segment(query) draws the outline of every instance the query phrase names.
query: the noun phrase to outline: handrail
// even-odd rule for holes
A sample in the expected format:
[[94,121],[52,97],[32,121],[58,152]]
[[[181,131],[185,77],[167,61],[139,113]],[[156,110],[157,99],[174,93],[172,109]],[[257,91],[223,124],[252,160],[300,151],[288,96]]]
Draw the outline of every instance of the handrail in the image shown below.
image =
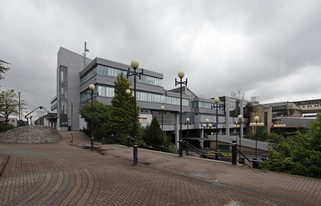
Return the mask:
[[207,158],[207,154],[206,154],[192,145],[188,142],[183,140],[178,141],[180,142],[188,148],[200,155],[201,157],[206,158]]
[[[251,160],[244,155],[241,151],[236,148],[238,147],[235,147],[235,148],[239,154],[240,154],[247,160],[251,163],[253,161]],[[244,165],[246,165],[251,168],[250,164],[249,166],[244,160]]]
[[236,148],[236,149],[241,155],[245,157],[245,159],[246,159],[250,162],[251,162],[253,161],[248,158],[240,151]]
[[[143,142],[140,142],[140,141],[136,139],[137,144],[138,143],[146,148],[153,149],[154,149],[152,146],[147,144]],[[127,138],[132,139],[130,140],[135,141],[135,139],[133,137],[127,136]]]

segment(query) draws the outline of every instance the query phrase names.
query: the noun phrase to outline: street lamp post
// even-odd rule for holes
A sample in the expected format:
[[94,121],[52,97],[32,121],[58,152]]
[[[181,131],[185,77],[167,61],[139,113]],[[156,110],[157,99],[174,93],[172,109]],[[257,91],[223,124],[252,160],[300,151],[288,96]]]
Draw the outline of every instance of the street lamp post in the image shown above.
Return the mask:
[[134,166],[138,164],[138,154],[136,133],[137,121],[137,117],[136,100],[136,77],[137,75],[140,79],[142,74],[143,76],[143,68],[141,73],[136,72],[136,68],[137,69],[139,65],[138,61],[134,60],[132,60],[131,63],[131,67],[133,68],[133,72],[130,71],[130,67],[128,67],[127,78],[130,76],[134,76],[134,137],[133,154],[133,162]]
[[127,108],[128,106],[127,111],[127,147],[129,147],[130,140],[129,139],[130,135],[129,132],[130,134],[129,125],[129,101],[130,97],[129,99],[131,93],[130,89],[127,89],[126,92],[127,96],[128,94],[127,99]]
[[[273,127],[274,128],[285,128],[286,126],[286,124],[274,124]],[[282,131],[281,131],[278,129],[277,130],[277,134],[280,135],[281,135]],[[285,134],[283,133],[284,138],[285,136]]]
[[161,111],[161,117],[162,129],[163,133],[164,132],[163,125],[164,125],[163,118],[164,120],[163,116],[165,108],[166,107],[162,106],[160,107]]
[[187,132],[187,138],[185,139],[188,139],[188,134],[189,130],[188,125],[192,123],[190,123],[190,118],[186,118]]
[[90,83],[89,88],[91,91],[91,151],[95,150],[94,149],[94,142],[93,127],[93,96],[95,88],[95,85],[93,84],[91,84]]
[[202,124],[204,125],[202,125],[204,129],[203,140],[202,141],[201,148],[205,147],[204,146],[205,133],[205,129],[209,129],[212,128],[212,124],[209,123],[209,119],[205,119],[205,123]]
[[[238,115],[240,129],[239,138],[239,152],[241,152],[241,137],[242,131],[241,133],[242,127],[242,123],[243,115],[239,114],[241,115]],[[239,154],[239,159],[241,159],[241,154]]]
[[[217,97],[215,97],[214,100],[216,112],[216,125],[215,123],[216,127],[216,150],[215,159],[218,160],[218,102],[221,100]],[[212,104],[211,109],[213,109],[213,105]]]
[[235,125],[234,123],[233,128],[235,129],[236,143],[237,141],[237,128],[240,128],[240,126],[238,122],[239,121],[235,121]]
[[250,125],[250,127],[254,127],[255,129],[256,142],[255,151],[255,157],[257,161],[257,127],[261,127],[265,125],[264,124],[263,122],[259,122],[260,120],[259,116],[255,116],[254,119],[255,122],[251,122]]
[[[237,131],[237,128],[240,128],[239,137],[239,152],[241,152],[241,138],[242,122],[243,117],[242,115],[238,115],[238,117],[236,117],[240,120],[235,122],[237,124],[233,125],[233,128],[236,128]],[[241,154],[239,154],[239,161],[241,158]],[[236,140],[237,143],[237,138]],[[237,133],[236,136],[237,137]]]
[[179,140],[179,156],[182,157],[182,142],[181,144],[182,138],[182,87],[183,85],[187,86],[187,81],[188,81],[186,77],[186,81],[184,81],[182,80],[185,74],[183,73],[185,72],[179,71],[178,74],[179,79],[180,77],[180,81],[177,81],[176,77],[175,80],[175,86],[180,85],[180,123]]

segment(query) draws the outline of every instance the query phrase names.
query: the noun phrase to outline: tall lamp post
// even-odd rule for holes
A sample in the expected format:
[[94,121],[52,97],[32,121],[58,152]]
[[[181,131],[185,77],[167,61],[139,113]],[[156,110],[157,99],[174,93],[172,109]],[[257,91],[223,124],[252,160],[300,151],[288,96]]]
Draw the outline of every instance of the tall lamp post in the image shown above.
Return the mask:
[[[286,124],[275,124],[274,123],[273,128],[285,128],[286,126]],[[279,131],[283,129],[277,129],[277,134],[280,135],[281,135],[282,131]],[[284,138],[285,136],[285,134],[283,133]]]
[[175,86],[180,85],[180,123],[179,140],[179,156],[182,157],[182,142],[181,144],[182,138],[182,87],[183,85],[187,86],[187,81],[188,81],[186,77],[186,81],[184,81],[182,80],[185,74],[183,73],[185,72],[179,71],[178,74],[178,76],[180,79],[178,82],[176,78],[175,79]]
[[207,129],[212,128],[212,124],[209,124],[209,119],[205,119],[205,123],[203,123],[203,126],[202,124],[204,130],[203,141],[201,147],[203,148],[204,141],[205,137],[205,129]]
[[188,125],[191,125],[190,120],[190,118],[186,118],[186,123],[185,123],[187,126],[187,138],[185,139],[188,139],[188,134],[189,130]]
[[[218,102],[221,100],[217,97],[215,97],[214,100],[216,112],[216,125],[215,123],[216,129],[216,150],[215,159],[218,160]],[[211,109],[213,109],[213,105],[212,104]]]
[[[241,141],[241,137],[242,131],[241,133],[242,127],[242,123],[243,115],[239,114],[237,118],[240,120],[238,121],[236,121],[236,125],[235,125],[236,127],[235,128],[240,128],[239,139],[239,152],[241,152],[241,145],[242,145]],[[239,161],[241,158],[241,154],[239,154]],[[232,126],[234,127],[234,125]]]
[[131,93],[130,89],[127,89],[126,92],[127,96],[128,94],[127,99],[127,108],[128,106],[127,111],[127,147],[129,147],[130,140],[129,139],[130,135],[128,134],[130,133],[129,126],[129,101],[130,97],[129,99]]
[[257,161],[257,127],[261,127],[265,125],[264,124],[263,122],[259,122],[260,120],[259,116],[255,116],[254,119],[255,122],[251,122],[250,125],[250,127],[254,127],[255,129],[256,142],[255,151],[255,157]]
[[234,123],[233,127],[235,130],[236,142],[237,140],[237,128],[240,128],[239,122],[237,121],[235,121],[235,125]]
[[95,88],[95,85],[93,84],[91,84],[90,83],[89,88],[91,91],[91,151],[95,150],[94,149],[94,142],[93,127],[93,96]]
[[133,162],[134,166],[138,164],[138,154],[136,133],[137,121],[137,117],[136,100],[136,77],[137,75],[140,79],[143,74],[143,68],[141,73],[136,72],[136,68],[137,69],[139,65],[138,61],[134,60],[132,60],[131,62],[131,66],[133,69],[133,73],[131,70],[130,72],[130,67],[128,67],[127,78],[130,76],[134,76],[134,137],[133,154]]
[[[242,125],[243,121],[242,123],[243,115],[239,114],[241,115],[238,115],[238,116],[240,127],[239,142],[239,150],[241,153],[241,146],[242,144],[241,145],[242,132],[241,132],[243,128],[242,129]],[[239,154],[239,159],[241,159],[241,154]]]
[[161,111],[161,117],[162,129],[163,133],[164,131],[163,126],[164,124],[163,119],[164,121],[164,116],[163,118],[165,107],[163,106],[160,107]]

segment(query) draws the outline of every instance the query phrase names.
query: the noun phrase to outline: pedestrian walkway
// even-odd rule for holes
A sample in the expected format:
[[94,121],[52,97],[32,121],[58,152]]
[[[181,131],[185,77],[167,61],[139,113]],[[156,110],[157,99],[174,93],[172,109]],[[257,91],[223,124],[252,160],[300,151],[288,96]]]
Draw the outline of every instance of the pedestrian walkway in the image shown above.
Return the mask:
[[320,205],[321,199],[321,180],[297,176],[264,171],[237,166],[233,166],[227,163],[216,161],[189,157],[141,149],[138,150],[138,166],[133,166],[132,160],[133,148],[120,145],[103,145],[96,143],[95,147],[100,149],[93,152],[88,149],[89,139],[77,132],[73,132],[73,144],[71,141],[69,132],[64,132],[63,140],[57,143],[43,144],[16,144],[0,143],[0,155],[10,155],[10,158],[0,179],[0,205],[232,205]]

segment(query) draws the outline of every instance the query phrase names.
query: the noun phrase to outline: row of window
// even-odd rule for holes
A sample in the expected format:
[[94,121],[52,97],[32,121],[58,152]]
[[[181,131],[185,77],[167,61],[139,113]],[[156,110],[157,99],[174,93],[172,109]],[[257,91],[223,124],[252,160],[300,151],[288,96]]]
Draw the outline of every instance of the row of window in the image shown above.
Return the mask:
[[82,77],[81,78],[81,84],[83,84],[89,80],[90,79],[97,74],[97,69],[95,68],[93,69]]
[[55,99],[55,100],[51,102],[51,107],[55,106],[57,103],[57,99]]
[[[197,101],[199,102],[194,102],[194,103],[193,107],[198,108],[212,109],[216,109],[216,104],[207,102]],[[224,110],[224,106],[222,104],[218,104],[218,110]]]
[[[107,76],[112,77],[116,77],[122,74],[120,73],[123,73],[126,78],[127,76],[127,71],[122,70],[101,65],[98,65],[82,77],[81,78],[81,84],[85,83],[87,81],[91,78],[96,75]],[[162,86],[162,79],[157,78],[145,75],[144,75],[140,78],[136,78],[137,82],[147,84],[158,86]],[[129,79],[129,81],[133,81],[135,77],[131,76],[127,79]]]
[[[150,93],[144,92],[137,92],[136,94],[137,96],[137,100],[140,101],[154,102],[159,103],[169,104],[176,105],[180,105],[180,99],[175,97],[164,96],[162,95]],[[189,106],[189,100],[185,99],[182,99],[182,105],[185,106]]]
[[[137,78],[136,79],[137,82],[147,84],[158,86],[162,86],[162,79],[157,78],[149,76],[144,75],[140,77],[142,78],[141,79]],[[134,81],[134,76],[129,76],[129,81]]]
[[[142,101],[160,103],[176,105],[179,105],[180,103],[179,98],[173,97],[164,96],[162,95],[145,92],[136,91],[136,96],[137,94],[136,98],[138,101]],[[110,98],[114,97],[114,88],[112,87],[102,86],[98,85],[96,88],[96,92],[98,92],[98,96],[105,97],[110,97]],[[90,94],[87,90],[87,92],[83,92],[81,95],[81,102],[85,101],[91,98]],[[182,99],[182,105],[185,106],[189,106],[189,100],[185,99]]]
[[320,105],[316,105],[318,104],[314,105],[304,105],[302,106],[303,108],[308,107],[306,108],[313,107],[320,107]]

